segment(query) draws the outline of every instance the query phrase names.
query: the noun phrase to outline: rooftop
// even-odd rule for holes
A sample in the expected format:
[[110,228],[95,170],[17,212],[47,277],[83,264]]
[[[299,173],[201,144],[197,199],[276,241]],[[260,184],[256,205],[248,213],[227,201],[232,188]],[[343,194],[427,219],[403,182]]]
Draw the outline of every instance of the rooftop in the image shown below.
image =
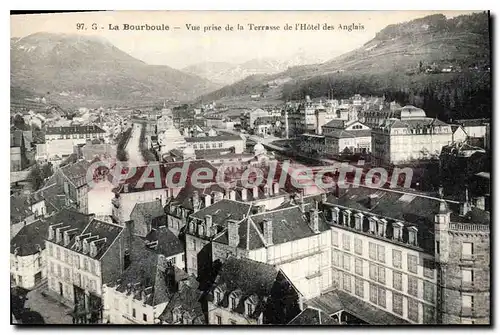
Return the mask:
[[45,135],[63,135],[76,134],[99,133],[105,133],[105,131],[96,125],[88,125],[84,126],[75,126],[53,127],[47,127]]
[[154,228],[146,235],[145,240],[150,243],[157,242],[157,245],[152,249],[158,254],[164,255],[166,257],[177,255],[184,252],[184,247],[182,243],[176,235],[166,227],[163,226],[158,228]]
[[340,311],[345,311],[355,316],[371,325],[386,325],[409,324],[409,322],[392,314],[374,306],[373,305],[345,292],[339,290],[335,290],[314,298],[307,301],[306,305],[320,310],[330,315]]
[[339,323],[327,314],[321,310],[309,307],[306,308],[292,320],[287,325],[295,325],[299,326],[306,325],[312,326],[313,325],[338,325]]
[[48,228],[51,222],[47,220],[38,220],[28,225],[24,226],[18,233],[18,234],[11,239],[11,254],[14,254],[17,248],[17,256],[26,256],[35,254],[41,250],[45,249],[45,238],[47,235]]
[[212,215],[212,224],[222,227],[227,227],[227,220],[233,220],[242,221],[248,214],[252,205],[236,201],[226,199],[222,199],[208,207],[204,208],[193,214],[189,217],[201,220],[205,220],[205,215]]

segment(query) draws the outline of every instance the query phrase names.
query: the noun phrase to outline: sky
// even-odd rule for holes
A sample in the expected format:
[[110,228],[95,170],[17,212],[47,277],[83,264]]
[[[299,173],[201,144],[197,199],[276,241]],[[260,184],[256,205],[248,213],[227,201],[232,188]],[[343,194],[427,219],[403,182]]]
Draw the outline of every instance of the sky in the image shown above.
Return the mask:
[[[408,21],[429,15],[441,13],[449,17],[472,13],[468,11],[270,11],[109,11],[103,12],[22,15],[11,16],[11,37],[22,37],[38,32],[44,32],[86,35],[97,35],[105,38],[117,47],[133,56],[150,64],[165,65],[180,69],[189,65],[206,62],[218,62],[241,63],[257,58],[269,58],[286,61],[299,56],[307,63],[313,63],[330,59],[359,47],[374,37],[377,32],[389,25]],[[294,26],[296,23],[328,25],[333,26],[335,30],[303,31],[284,31],[283,27],[287,24]],[[137,25],[162,25],[171,27],[169,31],[126,31],[122,29],[124,24]],[[281,26],[280,31],[250,31],[247,24]],[[338,26],[352,24],[365,27],[361,30],[345,31],[339,30]],[[213,30],[204,32],[203,27],[213,26],[221,26],[222,31]],[[191,31],[186,28],[187,24],[200,26],[201,31]],[[225,25],[234,26],[234,31],[225,31]],[[76,29],[79,23],[83,23],[86,30]],[[120,30],[110,30],[109,26],[119,25]],[[235,29],[237,24],[245,27],[243,31]],[[94,23],[97,30],[92,29]]]

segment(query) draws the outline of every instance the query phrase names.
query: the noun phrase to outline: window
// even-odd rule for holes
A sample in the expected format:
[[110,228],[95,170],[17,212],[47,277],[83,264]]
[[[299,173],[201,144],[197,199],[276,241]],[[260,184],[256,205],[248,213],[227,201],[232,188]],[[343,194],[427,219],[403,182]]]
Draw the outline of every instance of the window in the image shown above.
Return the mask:
[[147,322],[147,316],[144,312],[143,314],[143,321],[146,322]]
[[355,261],[355,273],[358,275],[363,276],[363,260],[358,258],[356,258]]
[[462,269],[462,284],[468,284],[470,285],[473,281],[473,270],[471,269]]
[[251,302],[247,302],[246,306],[247,314],[248,315],[252,315],[254,311],[253,308],[254,307],[252,303]]
[[343,234],[343,249],[349,251],[350,251],[350,249],[351,239],[349,235],[345,234]]
[[132,314],[133,318],[136,318],[136,310],[134,307],[132,310]]
[[75,255],[75,264],[77,269],[80,269],[80,259],[79,255]]
[[462,298],[462,314],[465,314],[470,315],[472,311],[473,307],[473,296],[471,295],[463,295]]
[[408,276],[408,294],[412,295],[413,296],[418,297],[418,277]]
[[221,325],[222,323],[222,319],[220,315],[216,315],[216,324]]
[[473,254],[473,244],[468,242],[464,242],[463,244],[462,242],[462,258],[465,259],[471,259]]
[[62,275],[61,265],[58,264],[57,267],[57,273],[58,277],[61,277]]
[[69,263],[69,254],[67,250],[64,250],[64,261],[65,263]]
[[56,257],[59,261],[60,259],[60,248],[56,247]]
[[408,319],[409,319],[415,322],[419,322],[418,306],[418,302],[415,300],[408,298]]
[[174,265],[176,264],[176,257],[171,257],[173,258],[168,259],[169,262]]
[[355,278],[355,294],[360,297],[363,298],[364,298],[364,282],[363,280],[359,278]]
[[386,291],[383,287],[379,286],[378,289],[378,305],[384,308],[386,308]]
[[369,266],[369,276],[370,280],[377,281],[377,265],[373,263],[370,263]]
[[339,235],[337,231],[332,231],[332,245],[336,247],[340,246],[339,245]]
[[362,255],[362,240],[358,238],[355,238],[354,241],[354,252],[359,255]]
[[436,253],[439,254],[440,248],[440,242],[438,241],[436,241]]
[[434,284],[430,282],[424,281],[423,285],[424,293],[424,300],[431,303],[434,303],[435,299],[435,288]]
[[402,295],[397,293],[394,293],[392,294],[393,298],[393,312],[399,315],[403,315],[403,297]]
[[402,252],[398,250],[393,249],[392,252],[393,263],[393,267],[396,268],[401,269],[402,267]]
[[370,288],[370,302],[377,304],[378,300],[378,289],[377,285],[375,285],[370,283],[369,290]]
[[385,247],[381,245],[377,245],[377,257],[379,262],[384,263],[385,263]]
[[69,268],[64,268],[64,279],[67,281],[71,280],[70,279],[70,272]]
[[50,273],[52,273],[53,275],[54,271],[54,263],[52,262],[50,262]]
[[53,245],[49,243],[49,255],[52,256],[53,256]]
[[237,307],[236,303],[236,299],[233,295],[231,298],[231,304],[230,306],[232,310],[233,308],[233,310]]
[[349,271],[350,271],[350,256],[347,254],[343,254],[343,266],[344,270]]
[[381,266],[378,266],[378,282],[385,285],[385,277],[386,271],[385,267]]
[[192,247],[195,252],[196,250],[196,240],[193,239],[192,242]]
[[94,261],[90,261],[90,268],[92,273],[95,274],[96,274],[96,270],[95,263]]
[[402,291],[402,273],[393,271],[393,288],[397,290]]
[[434,313],[435,315],[435,311],[434,308],[428,305],[424,304],[423,307],[423,320],[424,324],[434,324],[436,323]]
[[42,267],[42,258],[40,255],[37,259],[37,264],[39,268]]
[[377,258],[377,251],[376,244],[371,242],[369,242],[369,258],[373,260],[376,260]]
[[332,265],[335,266],[339,267],[340,261],[340,252],[336,251],[337,250],[332,250]]
[[222,302],[221,292],[217,290],[216,293],[216,303],[219,304],[220,304],[221,300]]
[[432,279],[434,279],[434,271],[435,265],[433,260],[429,259],[424,259],[423,263],[424,269],[424,277]]
[[88,262],[89,263],[87,258],[84,258],[84,270],[88,271],[89,270],[89,266]]
[[345,273],[343,275],[343,289],[348,292],[351,292],[351,276]]
[[417,256],[408,254],[408,271],[412,273],[417,273]]

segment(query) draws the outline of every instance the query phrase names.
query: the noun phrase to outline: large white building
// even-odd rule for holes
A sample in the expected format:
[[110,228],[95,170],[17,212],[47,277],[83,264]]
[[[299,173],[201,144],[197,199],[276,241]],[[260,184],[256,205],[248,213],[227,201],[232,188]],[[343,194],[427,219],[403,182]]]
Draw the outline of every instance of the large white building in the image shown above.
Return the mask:
[[453,140],[453,134],[451,126],[440,120],[427,117],[424,110],[411,106],[406,106],[399,110],[399,117],[394,117],[385,119],[376,126],[372,127],[372,149],[375,165],[400,164],[421,159],[429,159],[434,157],[438,157],[443,146],[450,144]]

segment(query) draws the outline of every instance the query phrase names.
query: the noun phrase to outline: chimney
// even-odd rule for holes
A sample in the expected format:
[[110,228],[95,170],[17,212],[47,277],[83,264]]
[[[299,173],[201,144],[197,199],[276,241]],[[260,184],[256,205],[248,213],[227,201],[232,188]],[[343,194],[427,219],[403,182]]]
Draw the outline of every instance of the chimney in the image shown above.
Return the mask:
[[460,214],[461,216],[465,216],[471,209],[471,206],[469,200],[468,193],[468,189],[466,186],[465,191],[465,197],[464,202],[460,203]]
[[258,199],[258,186],[254,185],[256,186],[253,186],[253,199],[255,199],[253,200]]
[[247,201],[247,194],[248,190],[246,188],[242,188],[241,191],[241,197],[242,201]]
[[205,196],[205,207],[209,207],[211,204],[211,196],[212,195],[208,194],[206,195]]
[[477,207],[479,209],[484,211],[485,209],[485,197],[483,196],[479,196],[481,197],[476,197],[474,203],[475,201],[475,207]]
[[268,184],[265,184],[263,188],[264,190],[264,196],[268,197],[270,194],[270,188]]
[[235,199],[236,201],[236,191],[234,190],[230,190],[229,193],[229,199],[234,201]]
[[227,221],[228,231],[228,243],[230,247],[237,247],[239,243],[240,239],[238,230],[239,226],[238,222],[234,220],[229,220]]
[[309,225],[313,232],[318,233],[319,233],[319,214],[317,209],[315,208],[311,209],[310,210],[309,221]]
[[199,208],[199,195],[198,191],[195,190],[193,193],[192,200],[192,204],[194,209],[197,210],[195,209]]
[[268,245],[273,245],[273,229],[272,220],[268,219],[265,219],[263,222],[263,232],[265,243]]
[[374,194],[369,194],[368,199],[368,208],[373,209],[376,204],[376,200],[377,196]]
[[212,225],[212,216],[207,214],[206,216],[205,214],[205,223],[206,235],[209,236],[211,235]]
[[280,186],[279,188],[279,183],[277,182],[273,182],[272,186],[273,188],[273,194],[275,195],[279,194]]

